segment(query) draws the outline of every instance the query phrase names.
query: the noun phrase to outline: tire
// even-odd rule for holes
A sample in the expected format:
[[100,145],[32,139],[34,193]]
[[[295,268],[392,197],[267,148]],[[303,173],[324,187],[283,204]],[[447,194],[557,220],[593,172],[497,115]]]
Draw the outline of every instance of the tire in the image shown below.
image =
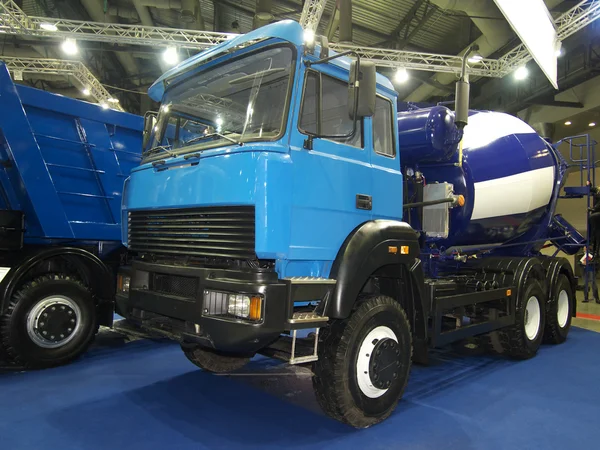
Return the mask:
[[3,349],[16,364],[32,369],[48,368],[65,364],[77,358],[87,350],[98,330],[95,304],[92,294],[82,282],[73,276],[64,274],[46,274],[24,284],[11,299],[5,312],[0,318],[0,343]]
[[346,320],[333,320],[320,334],[318,354],[319,358],[313,365],[313,385],[318,403],[326,414],[333,418],[357,428],[365,428],[381,422],[392,413],[403,394],[408,381],[411,366],[412,344],[410,325],[405,312],[398,302],[388,296],[375,296],[364,299]]
[[559,275],[550,295],[546,307],[546,324],[544,334],[544,342],[552,344],[559,344],[565,341],[570,330],[574,300],[575,300],[571,283],[565,274]]
[[493,349],[512,358],[522,360],[531,358],[535,356],[544,338],[545,312],[545,299],[543,287],[537,279],[528,278],[521,295],[517,300],[515,314],[515,324],[509,327],[495,331],[489,334],[489,340]]
[[181,347],[186,357],[194,364],[198,367],[208,372],[215,373],[226,373],[235,371],[242,368],[251,360],[251,356],[225,354],[219,353],[209,349],[204,348],[200,346],[194,346],[182,345]]

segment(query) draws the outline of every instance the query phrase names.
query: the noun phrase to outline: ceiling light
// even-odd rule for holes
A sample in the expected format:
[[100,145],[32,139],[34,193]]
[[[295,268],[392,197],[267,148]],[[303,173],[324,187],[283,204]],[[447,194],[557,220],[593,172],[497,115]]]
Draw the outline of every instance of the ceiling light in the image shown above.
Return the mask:
[[179,56],[176,47],[167,47],[164,51],[162,55],[164,62],[170,65],[174,65],[178,63],[179,61]]
[[119,99],[111,97],[106,100],[110,103],[119,103]]
[[564,125],[569,126],[573,123],[570,121],[566,121],[564,124]]
[[306,29],[303,36],[304,42],[305,43],[309,45],[313,44],[315,39],[315,34],[314,30],[310,29]]
[[482,61],[483,60],[483,56],[481,54],[477,53],[475,53],[468,58],[468,62],[471,63],[477,63]]
[[218,117],[217,117],[216,121],[215,121],[217,125],[217,126],[221,126],[223,123],[223,122],[222,118]]
[[77,44],[75,39],[66,39],[63,43],[61,47],[64,53],[68,55],[74,55],[78,53],[78,49]]
[[404,83],[409,80],[409,75],[406,69],[404,68],[399,68],[396,72],[394,78],[397,83]]
[[514,77],[515,79],[520,81],[526,79],[529,73],[527,68],[524,66],[520,66],[520,67],[516,69],[514,73]]
[[54,32],[58,31],[58,29],[56,25],[51,23],[45,22],[43,22],[39,25],[42,30]]
[[85,96],[89,96],[90,95],[90,91],[89,88],[85,88],[82,90],[82,94]]
[[555,54],[557,58],[562,56],[563,55],[563,51],[561,47],[560,49],[556,50]]
[[591,122],[590,124],[589,122],[589,127],[595,127],[596,125],[596,123],[595,122]]
[[109,107],[109,105],[107,103],[103,102],[99,104],[101,105],[100,106],[104,109],[108,109]]

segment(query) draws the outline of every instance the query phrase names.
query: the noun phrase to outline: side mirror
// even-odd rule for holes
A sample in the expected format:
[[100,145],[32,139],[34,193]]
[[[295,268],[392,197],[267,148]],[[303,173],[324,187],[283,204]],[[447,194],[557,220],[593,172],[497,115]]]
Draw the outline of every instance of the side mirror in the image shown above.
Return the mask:
[[148,111],[144,116],[143,140],[142,147],[145,151],[157,121],[157,112]]
[[361,61],[359,69],[356,61],[351,61],[348,91],[348,104],[350,117],[358,119],[365,117],[373,116],[375,112],[376,92],[376,68],[374,63],[369,61]]

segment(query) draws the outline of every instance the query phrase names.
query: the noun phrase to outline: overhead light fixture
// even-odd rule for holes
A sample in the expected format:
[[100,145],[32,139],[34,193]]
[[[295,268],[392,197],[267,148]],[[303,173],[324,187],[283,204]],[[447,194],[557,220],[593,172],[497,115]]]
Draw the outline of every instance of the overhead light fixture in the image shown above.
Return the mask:
[[477,53],[475,53],[468,58],[468,62],[471,63],[478,63],[482,61],[483,60],[483,56],[481,54]]
[[529,73],[528,69],[524,66],[521,66],[515,70],[514,75],[515,80],[521,81],[527,78]]
[[104,109],[108,109],[109,107],[109,105],[107,103],[103,102],[99,104],[101,105],[100,106]]
[[61,47],[64,53],[68,55],[74,55],[78,53],[78,49],[77,44],[75,39],[66,39],[63,43]]
[[573,123],[570,121],[565,121],[564,125],[569,126]]
[[90,91],[89,88],[85,88],[82,90],[82,94],[85,96],[89,96],[90,95]]
[[404,68],[398,68],[396,72],[394,78],[397,83],[404,83],[409,80],[409,75],[406,69]]
[[110,103],[119,103],[119,99],[111,97],[106,100]]
[[590,122],[589,125],[589,127],[595,127],[596,125],[596,123],[594,122]]
[[314,43],[315,39],[315,34],[314,30],[310,29],[306,29],[304,32],[303,37],[304,43],[308,45],[312,45]]
[[47,31],[54,32],[58,31],[58,29],[56,25],[48,22],[43,22],[39,25],[41,29]]
[[174,65],[178,63],[179,61],[179,56],[176,47],[170,46],[172,47],[167,47],[164,51],[162,55],[164,62],[170,65]]

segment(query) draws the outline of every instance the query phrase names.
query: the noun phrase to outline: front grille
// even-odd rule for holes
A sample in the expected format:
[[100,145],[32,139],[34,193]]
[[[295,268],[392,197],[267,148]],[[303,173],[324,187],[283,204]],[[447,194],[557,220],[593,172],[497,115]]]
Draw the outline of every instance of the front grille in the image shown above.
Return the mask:
[[135,252],[177,256],[207,257],[251,260],[255,259],[255,211],[253,206],[239,206],[235,207],[219,207],[133,211],[129,213],[128,226],[129,248]]
[[152,277],[151,291],[169,295],[174,295],[187,298],[195,298],[198,290],[198,279],[196,278],[180,276],[168,274],[154,273]]

